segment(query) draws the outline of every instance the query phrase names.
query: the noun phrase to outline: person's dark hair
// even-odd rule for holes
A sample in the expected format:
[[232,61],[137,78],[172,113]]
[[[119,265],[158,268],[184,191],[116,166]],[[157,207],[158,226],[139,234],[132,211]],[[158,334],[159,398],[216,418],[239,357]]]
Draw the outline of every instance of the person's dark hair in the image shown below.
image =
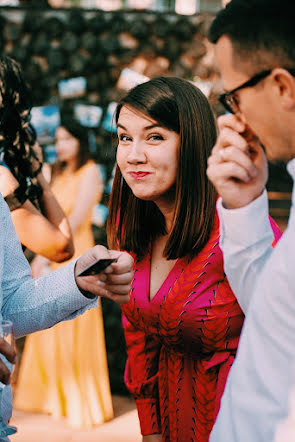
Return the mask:
[[[89,138],[88,129],[80,124],[77,120],[73,118],[68,116],[64,117],[62,115],[61,120],[60,127],[64,128],[68,132],[75,138],[79,141],[79,148],[77,166],[77,170],[83,166],[91,157],[89,142]],[[53,165],[52,172],[52,179],[54,180],[55,178],[65,166],[65,163],[59,161]]]
[[294,25],[295,15],[293,2],[289,0],[232,0],[215,17],[209,29],[208,37],[212,43],[216,43],[222,35],[226,35],[231,39],[234,50],[235,61],[237,65],[241,61],[250,63],[258,71],[268,68],[281,67],[295,68],[295,38]]
[[[26,191],[27,187],[27,178],[34,178],[40,171],[42,165],[37,156],[32,148],[36,141],[36,134],[34,129],[30,123],[31,99],[31,92],[23,77],[20,67],[17,62],[10,58],[2,55],[0,58],[0,150],[3,152],[5,161],[11,171],[20,184],[20,188]],[[40,197],[40,187],[36,184],[31,183],[30,188],[30,194],[34,193]],[[39,167],[32,167],[32,159],[35,165],[39,163]]]
[[[207,159],[216,140],[216,129],[215,120],[208,101],[204,94],[191,83],[180,78],[168,77],[158,77],[137,86],[131,90],[118,104],[115,116],[117,122],[123,105],[135,109],[150,117],[168,129],[177,132],[180,136],[180,144],[177,174],[175,186],[175,210],[173,224],[164,253],[167,259],[174,259],[188,255],[193,257],[202,249],[208,240],[213,224],[215,213],[216,192],[206,175]],[[135,197],[117,166],[110,199],[110,209],[107,226],[108,240],[110,248],[118,248],[135,253],[139,259],[145,255],[153,239],[165,233],[165,221],[163,215],[154,202],[141,200]]]

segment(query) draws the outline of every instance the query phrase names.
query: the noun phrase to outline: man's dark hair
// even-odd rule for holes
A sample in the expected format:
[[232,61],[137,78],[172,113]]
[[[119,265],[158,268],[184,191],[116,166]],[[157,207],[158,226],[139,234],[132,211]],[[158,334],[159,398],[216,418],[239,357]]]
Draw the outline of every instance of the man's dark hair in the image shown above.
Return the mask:
[[295,31],[294,27],[295,19],[295,13],[294,2],[290,0],[233,0],[228,3],[226,7],[219,12],[213,21],[210,28],[208,37],[211,42],[216,43],[222,35],[226,35],[231,39],[234,49],[235,56],[237,55],[236,61],[249,61],[259,69],[272,68],[278,66],[295,68]]

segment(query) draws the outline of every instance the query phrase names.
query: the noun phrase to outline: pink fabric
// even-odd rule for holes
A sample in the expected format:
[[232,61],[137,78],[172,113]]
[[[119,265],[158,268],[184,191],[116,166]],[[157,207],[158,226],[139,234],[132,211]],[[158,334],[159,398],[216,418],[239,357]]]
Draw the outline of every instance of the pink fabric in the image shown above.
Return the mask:
[[244,316],[224,274],[222,253],[219,247],[219,223],[217,215],[209,241],[201,252],[190,263],[186,258],[178,259],[161,287],[151,301],[149,300],[150,282],[150,255],[139,262],[135,262],[135,271],[129,303],[123,306],[123,322],[125,333],[128,357],[125,374],[126,385],[136,400],[142,435],[161,433],[163,441],[176,442],[207,442],[219,408],[227,377],[236,353]]

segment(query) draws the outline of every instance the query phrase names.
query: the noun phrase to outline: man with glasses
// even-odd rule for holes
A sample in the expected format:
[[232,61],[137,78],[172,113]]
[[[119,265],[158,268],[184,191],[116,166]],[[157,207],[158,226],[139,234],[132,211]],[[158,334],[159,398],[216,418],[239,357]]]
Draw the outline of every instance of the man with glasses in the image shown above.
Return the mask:
[[221,404],[221,408],[210,438],[210,442],[273,442],[278,423],[288,414],[288,397],[295,375],[295,207],[291,209],[288,228],[274,250],[271,245],[273,235],[268,220],[268,204],[265,186],[267,179],[267,163],[264,151],[270,161],[286,161],[289,173],[295,178],[295,17],[293,1],[287,0],[232,0],[215,18],[209,30],[209,38],[215,45],[217,62],[222,76],[225,92],[219,99],[229,113],[218,118],[219,136],[208,162],[208,176],[215,186],[219,194],[218,209],[220,219],[221,241],[225,263],[225,271],[246,317],[236,360],[229,375]]

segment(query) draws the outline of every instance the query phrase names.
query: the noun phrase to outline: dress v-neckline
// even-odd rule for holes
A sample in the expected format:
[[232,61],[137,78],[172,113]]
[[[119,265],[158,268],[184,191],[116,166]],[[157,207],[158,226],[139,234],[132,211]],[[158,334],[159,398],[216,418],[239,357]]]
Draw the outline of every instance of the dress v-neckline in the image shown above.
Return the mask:
[[145,267],[146,271],[145,275],[146,283],[146,297],[149,304],[151,304],[157,299],[161,300],[164,296],[168,294],[168,292],[178,278],[181,273],[183,269],[184,263],[184,258],[178,258],[169,272],[167,276],[151,300],[150,297],[150,283],[151,261],[151,257],[152,256],[148,255],[147,260],[147,264]]

